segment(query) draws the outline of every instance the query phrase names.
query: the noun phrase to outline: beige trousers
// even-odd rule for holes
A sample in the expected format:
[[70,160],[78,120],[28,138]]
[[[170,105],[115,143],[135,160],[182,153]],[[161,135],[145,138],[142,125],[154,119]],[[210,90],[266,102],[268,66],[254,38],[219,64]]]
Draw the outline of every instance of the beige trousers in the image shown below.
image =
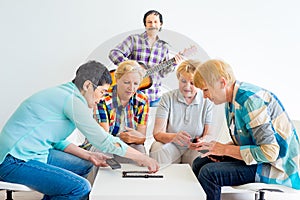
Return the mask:
[[168,143],[164,144],[160,142],[154,141],[151,146],[149,154],[150,157],[156,160],[161,164],[183,163],[189,163],[191,166],[195,158],[201,155],[201,153],[197,151],[182,147],[183,148],[179,148],[173,143]]

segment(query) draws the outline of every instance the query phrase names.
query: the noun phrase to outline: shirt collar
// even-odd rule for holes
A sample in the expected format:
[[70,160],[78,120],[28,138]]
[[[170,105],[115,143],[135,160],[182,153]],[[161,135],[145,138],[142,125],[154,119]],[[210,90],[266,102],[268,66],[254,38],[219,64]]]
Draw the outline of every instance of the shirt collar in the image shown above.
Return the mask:
[[[146,31],[142,33],[141,36],[143,39],[148,40],[148,36]],[[158,35],[157,36],[156,35],[157,41],[161,42],[162,40],[161,41]]]
[[[181,90],[177,89],[176,92],[177,99],[178,101],[187,105],[187,104],[183,95],[180,91]],[[201,102],[200,98],[199,97],[200,94],[198,93],[201,92],[200,89],[197,89],[197,91],[196,95],[191,104],[188,105],[200,104]]]

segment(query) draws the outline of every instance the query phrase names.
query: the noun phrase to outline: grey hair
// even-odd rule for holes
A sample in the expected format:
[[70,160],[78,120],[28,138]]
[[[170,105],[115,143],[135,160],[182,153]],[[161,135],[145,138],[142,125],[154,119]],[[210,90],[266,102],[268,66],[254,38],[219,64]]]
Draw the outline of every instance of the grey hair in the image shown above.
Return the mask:
[[75,78],[72,81],[77,87],[79,90],[83,89],[83,85],[86,80],[87,80],[91,81],[94,85],[99,86],[97,85],[111,84],[112,82],[111,76],[108,70],[102,63],[95,61],[88,61],[88,62],[82,65],[77,69]]

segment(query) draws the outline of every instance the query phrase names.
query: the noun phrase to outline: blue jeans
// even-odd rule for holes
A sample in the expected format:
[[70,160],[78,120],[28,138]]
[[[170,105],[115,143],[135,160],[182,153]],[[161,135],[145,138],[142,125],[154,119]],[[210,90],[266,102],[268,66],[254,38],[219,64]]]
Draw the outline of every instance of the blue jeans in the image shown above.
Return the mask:
[[221,186],[231,186],[244,184],[248,183],[255,182],[255,177],[257,165],[247,165],[242,161],[227,157],[220,162],[214,162],[210,160],[210,159],[206,157],[202,158],[198,156],[194,161],[192,165],[192,169],[197,178],[205,192],[207,196],[207,200],[220,200],[221,192]]
[[8,182],[19,183],[27,186],[44,194],[44,200],[65,200],[69,199],[76,200],[87,200],[91,187],[89,181],[85,178],[91,169],[93,165],[92,163],[70,154],[56,150],[50,150],[47,163],[43,163],[38,161],[32,160],[25,162],[10,155],[6,156],[5,160],[0,166],[0,180]]

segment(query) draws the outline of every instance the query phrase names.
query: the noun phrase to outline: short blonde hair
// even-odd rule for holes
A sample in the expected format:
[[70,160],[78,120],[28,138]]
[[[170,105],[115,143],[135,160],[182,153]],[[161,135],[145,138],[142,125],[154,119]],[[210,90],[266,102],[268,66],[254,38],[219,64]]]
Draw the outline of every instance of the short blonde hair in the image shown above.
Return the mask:
[[196,72],[194,76],[194,85],[199,88],[202,89],[207,85],[211,86],[213,87],[216,82],[222,77],[224,77],[229,83],[230,84],[234,83],[236,79],[232,69],[231,66],[223,61],[215,59],[211,59],[213,60],[209,60],[202,64],[197,66],[197,68]]
[[129,72],[138,72],[138,73],[140,76],[140,80],[142,80],[145,75],[145,69],[141,67],[141,66],[137,61],[131,60],[127,60],[122,62],[121,62],[115,72],[115,77],[116,79],[120,79],[123,75]]
[[183,61],[178,67],[176,71],[176,75],[179,80],[180,74],[187,73],[191,75],[195,75],[194,74],[196,70],[196,66],[200,65],[201,63],[200,61],[194,60],[185,60],[187,61]]

